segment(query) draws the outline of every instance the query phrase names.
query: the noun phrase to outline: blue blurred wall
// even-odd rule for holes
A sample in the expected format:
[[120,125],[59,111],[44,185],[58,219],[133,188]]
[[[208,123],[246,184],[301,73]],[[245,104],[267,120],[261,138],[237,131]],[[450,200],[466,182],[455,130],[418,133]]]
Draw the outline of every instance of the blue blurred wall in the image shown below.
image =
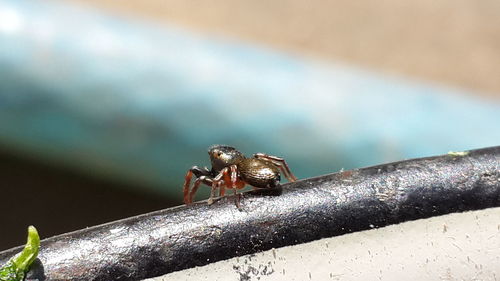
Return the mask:
[[179,196],[184,173],[192,165],[208,165],[207,147],[215,142],[234,145],[246,153],[264,152],[285,157],[298,177],[309,177],[338,170],[359,167],[397,160],[496,145],[500,144],[500,103],[476,99],[473,93],[381,75],[344,65],[324,63],[234,41],[191,33],[176,26],[160,26],[105,14],[90,9],[59,2],[0,0],[0,143],[7,147],[99,175],[119,178],[124,181],[146,183],[157,191]]

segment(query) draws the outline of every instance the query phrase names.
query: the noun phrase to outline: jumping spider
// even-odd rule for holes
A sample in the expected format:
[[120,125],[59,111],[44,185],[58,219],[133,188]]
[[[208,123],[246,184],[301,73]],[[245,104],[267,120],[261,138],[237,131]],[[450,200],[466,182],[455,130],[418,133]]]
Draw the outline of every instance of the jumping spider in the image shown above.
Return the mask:
[[[211,186],[211,194],[208,200],[210,206],[214,201],[216,190],[219,189],[219,195],[224,196],[226,188],[233,190],[235,195],[238,194],[236,189],[242,189],[247,183],[257,189],[278,187],[280,183],[280,169],[289,182],[295,182],[297,179],[291,172],[285,160],[281,158],[261,153],[254,154],[252,158],[247,158],[240,152],[233,147],[222,145],[214,145],[209,148],[208,153],[210,157],[212,166],[210,170],[206,167],[202,168],[195,166],[189,169],[185,177],[185,182],[183,187],[184,199],[185,204],[191,204],[194,196],[198,189],[201,183]],[[196,179],[190,191],[191,179],[194,174]],[[239,196],[236,203],[239,207]]]

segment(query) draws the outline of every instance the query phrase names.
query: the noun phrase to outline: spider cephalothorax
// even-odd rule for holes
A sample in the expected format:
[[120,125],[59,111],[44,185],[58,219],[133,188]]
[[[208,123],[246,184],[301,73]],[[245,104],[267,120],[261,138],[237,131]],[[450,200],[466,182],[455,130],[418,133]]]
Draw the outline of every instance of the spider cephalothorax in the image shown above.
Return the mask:
[[[210,157],[212,166],[210,170],[207,167],[201,168],[194,166],[187,172],[183,189],[184,193],[184,202],[188,204],[192,203],[195,194],[201,183],[211,186],[211,194],[208,203],[212,205],[216,190],[219,189],[220,196],[224,196],[226,188],[233,190],[236,195],[236,189],[242,189],[247,183],[255,188],[273,188],[279,186],[280,180],[280,170],[291,183],[297,179],[291,172],[284,159],[277,157],[261,153],[257,153],[251,158],[247,158],[240,152],[233,147],[222,145],[215,145],[210,147],[208,153]],[[191,179],[194,174],[197,178],[194,183],[190,190]]]

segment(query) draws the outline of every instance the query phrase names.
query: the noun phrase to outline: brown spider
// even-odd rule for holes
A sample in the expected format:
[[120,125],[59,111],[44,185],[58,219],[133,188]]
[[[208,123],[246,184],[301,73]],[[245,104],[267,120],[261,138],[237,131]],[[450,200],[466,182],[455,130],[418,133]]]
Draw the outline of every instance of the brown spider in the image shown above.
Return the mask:
[[[280,180],[280,170],[291,183],[298,180],[291,172],[285,160],[281,158],[261,153],[257,153],[251,158],[247,158],[240,152],[233,147],[222,145],[214,145],[209,148],[208,153],[210,157],[212,167],[210,170],[206,167],[202,168],[195,166],[188,170],[183,188],[185,204],[191,204],[194,196],[198,189],[201,183],[211,186],[211,194],[208,200],[208,205],[213,204],[216,190],[219,189],[219,195],[224,196],[225,192],[225,188],[232,189],[235,195],[238,194],[236,189],[242,189],[247,183],[255,188],[273,188],[279,186]],[[197,177],[190,191],[190,185],[193,174]],[[239,196],[236,203],[239,207]]]

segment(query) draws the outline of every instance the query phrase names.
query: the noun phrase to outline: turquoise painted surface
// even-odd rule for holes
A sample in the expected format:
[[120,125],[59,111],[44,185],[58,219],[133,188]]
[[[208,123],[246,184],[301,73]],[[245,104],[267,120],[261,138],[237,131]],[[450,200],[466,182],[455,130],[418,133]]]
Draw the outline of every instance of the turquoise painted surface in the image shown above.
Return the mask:
[[475,99],[471,93],[380,75],[352,67],[315,61],[237,42],[191,33],[174,26],[160,26],[104,14],[93,10],[61,2],[15,1],[0,0],[0,143],[22,151],[94,173],[148,184],[157,191],[177,195],[186,169],[193,165],[209,165],[205,148],[214,143],[232,144],[246,153],[263,152],[286,157],[298,177],[308,177],[339,170],[410,158],[496,145],[500,143],[500,104]]

